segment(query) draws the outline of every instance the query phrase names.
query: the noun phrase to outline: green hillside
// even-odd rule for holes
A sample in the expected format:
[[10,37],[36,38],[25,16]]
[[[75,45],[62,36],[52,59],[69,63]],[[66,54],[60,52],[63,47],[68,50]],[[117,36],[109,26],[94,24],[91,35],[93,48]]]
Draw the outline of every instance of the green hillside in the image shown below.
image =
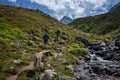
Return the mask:
[[[12,74],[16,74],[18,69],[29,64],[33,59],[33,54],[34,54],[43,50],[43,41],[42,37],[45,31],[48,31],[50,38],[49,42],[48,47],[47,49],[51,51],[53,54],[55,53],[63,47],[65,47],[70,48],[70,52],[75,53],[85,52],[80,46],[84,44],[80,43],[77,43],[75,40],[75,36],[78,35],[85,36],[83,37],[89,40],[89,41],[102,40],[106,40],[108,39],[102,36],[99,36],[91,34],[88,34],[72,28],[59,22],[59,21],[44,13],[38,10],[26,9],[19,7],[15,7],[0,5],[0,76],[0,80],[5,80],[6,77],[10,75],[11,75],[11,71],[12,69]],[[51,61],[52,64],[56,65],[55,68],[56,72],[58,72],[58,75],[74,75],[69,71],[65,71],[64,69],[65,67],[60,60],[56,58]],[[67,59],[73,64],[74,59],[75,55],[71,54],[69,54],[69,50],[68,52],[67,50],[63,56],[63,58]],[[59,42],[54,42],[55,36],[55,32],[58,28],[61,32],[61,37]],[[13,61],[16,60],[21,60],[22,62],[22,64],[18,65],[16,65]],[[23,77],[21,74],[22,80],[35,80],[31,78],[32,79],[26,78],[24,75],[26,74],[23,74]],[[74,46],[77,46],[77,52],[76,50],[75,52],[76,48],[74,50]]]
[[83,31],[96,34],[100,34],[104,35],[105,34],[109,34],[114,36],[119,35],[120,31],[120,10],[118,9],[116,10],[114,10],[114,11],[103,14],[100,15],[87,17],[83,18],[79,18],[75,20],[71,23],[69,25],[74,27],[75,28],[76,28]]

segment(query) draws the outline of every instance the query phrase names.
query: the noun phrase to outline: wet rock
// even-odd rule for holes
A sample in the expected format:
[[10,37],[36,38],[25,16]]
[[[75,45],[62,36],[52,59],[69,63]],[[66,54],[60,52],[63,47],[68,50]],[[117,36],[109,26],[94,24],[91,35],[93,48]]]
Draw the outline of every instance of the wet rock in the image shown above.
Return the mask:
[[106,60],[111,60],[113,58],[112,54],[108,53],[104,56],[105,61]]
[[86,62],[83,60],[82,60],[76,59],[76,64],[78,65],[82,65]]
[[120,50],[120,39],[119,38],[115,40],[115,46],[119,47]]
[[80,75],[77,79],[78,80],[89,80],[89,77],[88,77],[84,75]]
[[114,76],[116,76],[120,77],[120,71],[116,72],[112,75]]
[[95,65],[91,67],[95,73],[99,74],[100,72],[99,73],[100,67],[101,66]]
[[90,59],[91,59],[89,55],[85,55],[84,57],[85,61],[90,61]]

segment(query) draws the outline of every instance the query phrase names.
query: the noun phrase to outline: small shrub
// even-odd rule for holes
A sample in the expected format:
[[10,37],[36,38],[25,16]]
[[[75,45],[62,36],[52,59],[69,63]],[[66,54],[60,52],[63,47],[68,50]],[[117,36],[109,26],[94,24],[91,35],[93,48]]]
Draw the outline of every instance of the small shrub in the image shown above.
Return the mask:
[[0,44],[3,44],[4,45],[8,43],[9,42],[8,39],[3,39],[5,38],[0,37]]
[[15,67],[10,67],[9,69],[5,70],[5,72],[13,75],[17,74],[17,68]]
[[70,49],[69,52],[70,53],[76,56],[77,57],[85,55],[89,54],[88,53],[88,51],[84,49],[80,48],[72,48],[74,49]]
[[78,43],[70,45],[74,48],[83,48],[85,45],[82,43],[76,44]]
[[28,43],[29,46],[33,46],[34,42],[31,40],[29,40]]

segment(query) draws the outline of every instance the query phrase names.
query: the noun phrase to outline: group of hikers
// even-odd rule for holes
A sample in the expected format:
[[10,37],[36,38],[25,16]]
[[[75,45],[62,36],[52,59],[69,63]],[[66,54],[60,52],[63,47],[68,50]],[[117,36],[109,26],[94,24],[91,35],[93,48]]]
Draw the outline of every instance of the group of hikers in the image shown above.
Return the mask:
[[[43,67],[45,65],[44,60],[49,54],[50,57],[50,53],[48,52],[43,53],[45,52],[40,52],[42,53],[38,53],[34,55],[34,67],[37,68],[41,66],[40,65]],[[43,36],[44,46],[44,48],[47,48],[48,40],[49,40],[49,36],[47,31],[46,30]],[[57,29],[55,33],[56,35],[56,41],[58,41],[60,36],[60,31],[58,30]],[[41,70],[42,70],[43,69],[41,69]],[[40,69],[40,68],[39,68],[39,69]]]
[[[48,43],[49,37],[48,32],[46,30],[44,35],[43,35],[44,47],[45,48],[46,48]],[[60,31],[58,30],[57,29],[55,33],[56,35],[56,39],[58,42],[58,40],[60,36]]]

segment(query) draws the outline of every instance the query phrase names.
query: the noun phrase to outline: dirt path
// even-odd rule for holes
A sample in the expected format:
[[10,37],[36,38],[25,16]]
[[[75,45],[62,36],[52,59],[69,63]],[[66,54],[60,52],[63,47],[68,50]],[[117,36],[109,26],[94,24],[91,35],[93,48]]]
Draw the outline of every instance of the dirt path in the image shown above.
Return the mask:
[[[11,75],[6,78],[6,80],[16,80],[19,74],[24,71],[27,70],[33,69],[34,68],[33,64],[33,60],[32,63],[31,61],[29,65],[24,67],[17,70],[19,72],[15,75]],[[36,55],[41,58],[43,55],[43,53],[48,52],[45,50],[42,51],[35,54]]]
[[34,67],[33,66],[33,62],[29,62],[31,63],[29,65],[22,68],[18,69],[18,73],[16,75],[12,75],[7,77],[6,80],[16,80],[19,74],[24,71],[27,70],[33,69]]

